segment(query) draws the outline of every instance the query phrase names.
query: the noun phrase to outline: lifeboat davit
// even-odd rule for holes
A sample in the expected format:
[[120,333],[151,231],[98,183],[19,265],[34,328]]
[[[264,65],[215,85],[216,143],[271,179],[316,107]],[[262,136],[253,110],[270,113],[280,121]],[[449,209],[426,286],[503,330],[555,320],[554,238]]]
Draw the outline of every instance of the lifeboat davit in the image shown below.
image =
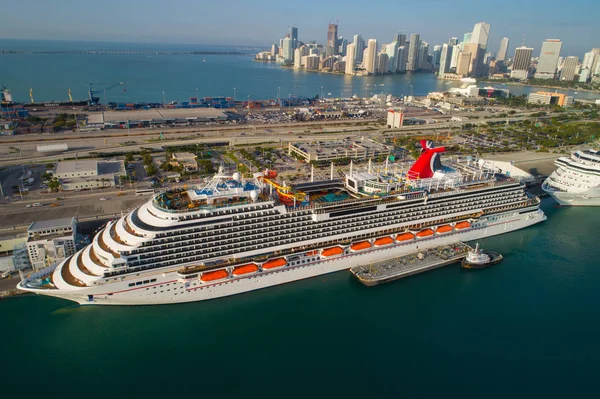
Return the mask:
[[342,247],[337,246],[335,247],[327,248],[322,251],[321,254],[322,256],[327,257],[342,254],[344,251]]
[[425,229],[420,231],[416,234],[417,239],[418,238],[423,238],[428,237],[434,235],[434,231],[431,229]]
[[371,243],[368,241],[361,241],[363,242],[358,242],[351,245],[351,250],[356,251],[358,251],[366,249],[371,248]]
[[376,240],[375,239],[374,245],[376,246],[380,246],[392,244],[395,241],[390,237],[383,237]]
[[471,227],[471,223],[467,221],[464,221],[460,222],[455,225],[455,229],[460,230],[458,229],[463,229]]
[[308,256],[312,256],[317,254],[317,253],[316,249],[315,251],[310,251],[305,253],[307,254],[304,255]]
[[439,226],[436,230],[437,235],[438,234],[442,234],[447,233],[452,231],[454,229],[449,225],[441,225],[443,226]]
[[396,241],[400,242],[405,241],[413,240],[414,238],[414,234],[410,233],[406,232],[408,233],[404,233],[400,234],[396,237]]
[[203,273],[201,277],[200,278],[201,281],[206,282],[218,280],[226,278],[229,276],[228,272],[225,270],[218,270],[216,271]]
[[255,264],[249,264],[245,265],[239,266],[233,269],[232,275],[237,276],[243,275],[256,272],[258,271],[258,266]]
[[283,258],[276,258],[278,259],[273,259],[266,262],[262,265],[263,270],[264,269],[271,269],[281,267],[286,265],[287,261]]

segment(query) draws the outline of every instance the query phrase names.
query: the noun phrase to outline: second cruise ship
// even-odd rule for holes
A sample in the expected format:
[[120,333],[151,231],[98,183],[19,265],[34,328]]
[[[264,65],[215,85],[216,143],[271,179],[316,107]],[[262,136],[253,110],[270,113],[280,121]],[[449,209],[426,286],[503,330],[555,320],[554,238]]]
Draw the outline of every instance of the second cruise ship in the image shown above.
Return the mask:
[[69,258],[23,280],[18,287],[23,290],[64,298],[83,304],[115,305],[167,304],[205,300],[246,292],[392,258],[419,250],[460,241],[468,241],[521,229],[543,221],[547,218],[539,208],[540,199],[524,191],[524,186],[517,181],[469,163],[440,164],[440,155],[444,148],[434,148],[432,143],[422,141],[422,156],[410,167],[394,164],[354,171],[352,165],[344,178],[310,182],[289,186],[276,183],[276,173],[268,170],[246,180],[238,174],[226,175],[222,170],[204,187],[172,190],[157,194],[146,203],[106,225],[93,239],[92,243]]

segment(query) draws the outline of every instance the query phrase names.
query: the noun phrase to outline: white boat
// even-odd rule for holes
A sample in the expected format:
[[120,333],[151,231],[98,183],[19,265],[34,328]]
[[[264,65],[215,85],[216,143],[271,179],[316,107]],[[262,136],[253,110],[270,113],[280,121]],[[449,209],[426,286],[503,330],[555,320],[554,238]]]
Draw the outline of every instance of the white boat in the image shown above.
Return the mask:
[[574,151],[570,157],[560,157],[555,162],[557,169],[546,179],[542,185],[542,189],[558,202],[560,205],[569,206],[600,206],[600,151],[592,149]]
[[413,165],[387,164],[377,172],[370,166],[363,172],[352,166],[344,179],[318,181],[291,186],[276,182],[276,172],[256,173],[252,179],[244,179],[237,173],[228,176],[222,169],[207,186],[157,193],[147,202],[119,219],[106,224],[87,247],[49,269],[48,275],[37,275],[35,280],[24,279],[17,288],[39,294],[60,297],[82,304],[115,305],[169,304],[214,299],[347,269],[357,265],[381,261],[428,248],[510,232],[544,221],[546,217],[539,207],[540,199],[527,193],[521,183],[471,163],[457,163],[443,167],[438,158],[444,148],[434,148],[432,143],[423,141],[424,153]]

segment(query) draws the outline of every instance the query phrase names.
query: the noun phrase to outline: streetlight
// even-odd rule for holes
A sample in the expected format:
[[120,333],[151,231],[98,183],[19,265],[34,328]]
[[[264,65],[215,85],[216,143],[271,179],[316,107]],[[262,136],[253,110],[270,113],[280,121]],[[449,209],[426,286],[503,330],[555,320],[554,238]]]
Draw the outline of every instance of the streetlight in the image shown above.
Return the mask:
[[291,94],[288,94],[288,112],[291,112]]
[[233,98],[235,102],[236,99],[236,88],[234,85],[233,90],[234,94]]
[[277,98],[279,104],[280,102],[280,89],[282,88],[278,87],[278,91]]
[[166,102],[165,97],[165,93],[163,90],[162,93],[163,107],[164,107]]

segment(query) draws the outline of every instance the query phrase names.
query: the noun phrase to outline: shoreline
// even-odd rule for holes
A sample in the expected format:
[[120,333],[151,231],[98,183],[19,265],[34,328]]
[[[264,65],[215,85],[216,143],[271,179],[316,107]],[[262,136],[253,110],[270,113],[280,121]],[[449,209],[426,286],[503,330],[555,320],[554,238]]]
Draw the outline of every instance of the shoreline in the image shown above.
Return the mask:
[[578,92],[582,92],[595,93],[600,95],[600,90],[577,88],[569,88],[547,85],[539,85],[526,83],[516,82],[509,82],[489,80],[477,80],[477,83],[486,83],[500,85],[512,85],[524,87],[533,87],[531,88],[537,87],[541,88],[561,90],[565,91]]

